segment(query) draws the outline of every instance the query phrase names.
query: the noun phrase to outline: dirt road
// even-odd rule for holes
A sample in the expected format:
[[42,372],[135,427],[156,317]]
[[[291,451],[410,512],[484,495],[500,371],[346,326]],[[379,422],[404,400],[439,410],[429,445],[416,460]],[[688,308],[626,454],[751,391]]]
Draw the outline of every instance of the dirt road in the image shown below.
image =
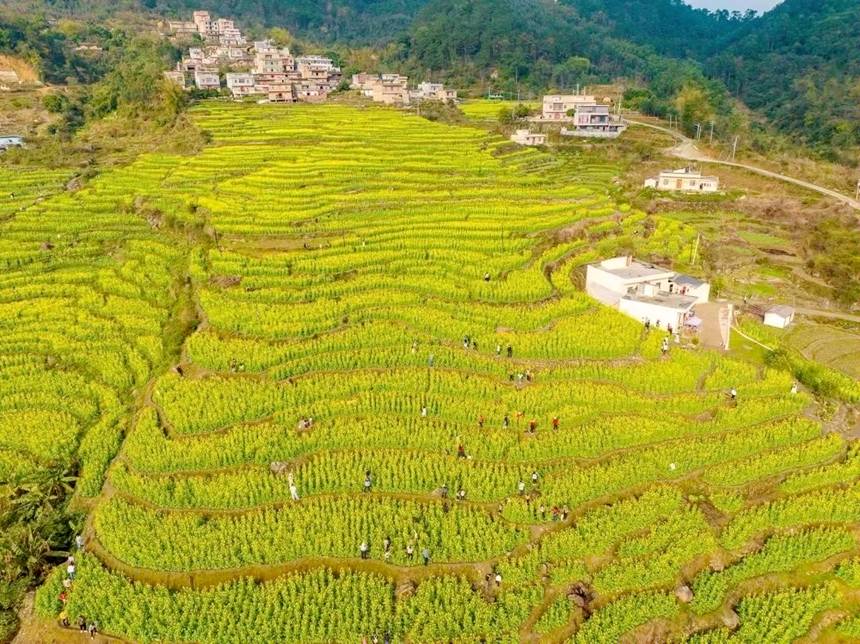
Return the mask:
[[670,155],[686,160],[710,163],[739,168],[752,172],[799,186],[819,193],[828,196],[848,205],[860,212],[860,201],[854,199],[837,191],[799,179],[785,175],[752,165],[715,159],[698,149],[694,141],[676,131],[660,126],[635,120],[627,119],[630,124],[653,129],[669,134],[676,139],[677,145],[667,151]]

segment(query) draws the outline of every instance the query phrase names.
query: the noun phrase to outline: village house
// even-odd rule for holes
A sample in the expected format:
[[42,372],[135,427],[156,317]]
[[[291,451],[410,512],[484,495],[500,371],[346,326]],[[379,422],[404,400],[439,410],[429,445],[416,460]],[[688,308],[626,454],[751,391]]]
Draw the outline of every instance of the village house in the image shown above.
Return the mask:
[[613,307],[633,318],[656,327],[666,328],[670,324],[674,331],[695,320],[694,306],[708,302],[710,297],[710,286],[707,282],[661,267],[626,256],[608,259],[588,266],[586,276],[586,290],[588,294],[604,304]]
[[597,105],[594,96],[575,94],[573,95],[550,95],[544,96],[542,114],[539,120],[558,122],[571,122],[574,118],[569,114],[581,105]]
[[351,88],[360,90],[364,96],[371,98],[373,101],[389,105],[408,105],[410,101],[410,93],[408,87],[408,77],[397,74],[384,74],[378,75],[362,73],[353,76]]
[[704,176],[699,172],[690,167],[686,167],[677,170],[661,172],[659,176],[646,179],[643,187],[667,191],[699,192],[712,193],[719,191],[719,179],[714,176]]
[[0,69],[0,83],[5,84],[20,84],[21,82],[19,77],[16,71],[11,69]]
[[201,90],[220,90],[220,78],[219,74],[211,72],[197,71],[194,75],[194,83],[197,88]]
[[254,44],[254,60],[253,73],[258,74],[285,73],[294,68],[295,61],[288,48],[277,48],[269,41],[265,41]]
[[233,97],[239,98],[251,95],[256,93],[255,86],[256,86],[254,76],[249,73],[238,73],[234,72],[225,74],[227,88],[229,89]]
[[212,19],[208,11],[194,11],[192,15],[192,20],[196,26],[198,34],[205,38],[210,37],[213,33]]
[[533,133],[526,129],[518,129],[510,138],[510,140],[518,144],[526,146],[538,146],[546,144],[546,135],[541,133]]
[[194,11],[192,23],[168,22],[169,27],[176,33],[194,26],[194,33],[201,35],[205,42],[202,46],[190,47],[187,54],[177,66],[175,71],[166,73],[165,77],[185,87],[184,73],[193,75],[195,87],[208,90],[220,89],[220,70],[227,68],[226,84],[232,95],[238,98],[256,94],[266,96],[271,102],[324,101],[329,93],[337,89],[341,79],[341,71],[329,57],[310,55],[294,58],[288,47],[279,48],[270,40],[256,41],[249,47],[244,36],[231,19],[222,18],[214,19],[207,11]]
[[183,89],[186,89],[187,84],[186,81],[186,76],[184,72],[180,70],[175,70],[171,71],[165,71],[163,74],[166,79],[174,83]]
[[792,307],[782,305],[778,305],[767,310],[764,314],[764,325],[781,329],[785,329],[793,323],[796,312]]
[[418,86],[411,94],[412,98],[419,100],[434,100],[446,102],[457,100],[457,90],[446,89],[443,83],[422,82]]
[[168,31],[176,35],[193,35],[198,33],[198,28],[196,23],[192,21],[177,21],[171,20],[167,22]]
[[266,94],[269,103],[294,103],[297,99],[295,91],[295,85],[290,82],[286,83],[268,85]]
[[626,123],[620,118],[612,114],[609,105],[595,104],[579,104],[574,108],[573,129],[562,128],[561,135],[588,138],[616,138],[627,129]]

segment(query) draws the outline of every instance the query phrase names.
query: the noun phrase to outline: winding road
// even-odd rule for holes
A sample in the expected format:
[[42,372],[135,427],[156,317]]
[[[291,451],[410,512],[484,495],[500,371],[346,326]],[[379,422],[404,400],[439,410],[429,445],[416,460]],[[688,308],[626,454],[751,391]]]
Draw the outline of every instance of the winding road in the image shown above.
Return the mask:
[[673,156],[690,161],[710,163],[739,168],[764,176],[790,183],[835,199],[851,207],[856,210],[860,211],[860,201],[832,189],[752,165],[715,159],[700,151],[693,140],[678,132],[665,127],[627,118],[629,124],[657,130],[670,135],[677,140],[677,145],[667,151]]

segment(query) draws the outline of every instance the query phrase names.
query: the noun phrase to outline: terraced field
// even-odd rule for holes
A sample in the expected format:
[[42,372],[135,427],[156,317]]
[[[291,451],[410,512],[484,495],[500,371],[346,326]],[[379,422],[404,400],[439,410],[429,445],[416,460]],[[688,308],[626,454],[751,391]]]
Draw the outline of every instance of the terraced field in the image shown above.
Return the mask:
[[[90,508],[84,553],[66,605],[71,619],[84,615],[115,636],[141,642],[359,641],[374,634],[396,641],[533,641],[614,642],[626,637],[714,642],[787,642],[809,633],[837,638],[860,629],[855,615],[860,579],[855,530],[860,516],[857,451],[837,435],[824,436],[810,396],[790,394],[791,377],[681,345],[661,357],[660,338],[579,292],[576,267],[620,250],[688,262],[695,231],[673,220],[636,213],[609,198],[614,167],[510,146],[478,129],[450,127],[382,108],[205,104],[193,109],[195,122],[212,134],[213,144],[195,157],[149,155],[82,188],[36,200],[23,194],[1,227],[3,274],[0,278],[0,478],[10,479],[75,453],[82,464],[76,499]],[[39,613],[55,617],[65,570],[58,569],[36,596]],[[724,393],[734,386],[741,393],[734,403]]]

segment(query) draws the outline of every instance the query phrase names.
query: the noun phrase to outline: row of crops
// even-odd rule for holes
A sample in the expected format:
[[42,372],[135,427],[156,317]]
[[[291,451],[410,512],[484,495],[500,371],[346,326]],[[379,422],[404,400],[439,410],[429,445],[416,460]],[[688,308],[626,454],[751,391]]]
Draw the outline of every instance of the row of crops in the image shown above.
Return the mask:
[[[130,167],[105,174],[83,189],[25,205],[4,226],[17,243],[2,247],[12,272],[0,279],[0,304],[14,334],[0,344],[5,380],[0,381],[0,452],[27,454],[32,466],[80,453],[85,473],[76,493],[91,502],[86,548],[65,607],[67,614],[96,620],[103,631],[135,641],[355,641],[374,635],[396,641],[538,641],[615,642],[625,637],[700,641],[787,642],[814,630],[854,630],[860,464],[855,449],[838,435],[824,435],[811,396],[793,393],[789,375],[676,343],[661,356],[662,336],[588,299],[577,287],[577,268],[598,257],[629,251],[688,262],[696,231],[672,219],[636,212],[609,196],[616,168],[595,157],[518,150],[474,127],[450,127],[379,107],[233,105],[204,102],[191,113],[214,143],[195,156],[144,155]],[[57,615],[64,571],[59,569],[37,595],[40,614]],[[0,467],[19,467],[20,458],[3,458]]]

